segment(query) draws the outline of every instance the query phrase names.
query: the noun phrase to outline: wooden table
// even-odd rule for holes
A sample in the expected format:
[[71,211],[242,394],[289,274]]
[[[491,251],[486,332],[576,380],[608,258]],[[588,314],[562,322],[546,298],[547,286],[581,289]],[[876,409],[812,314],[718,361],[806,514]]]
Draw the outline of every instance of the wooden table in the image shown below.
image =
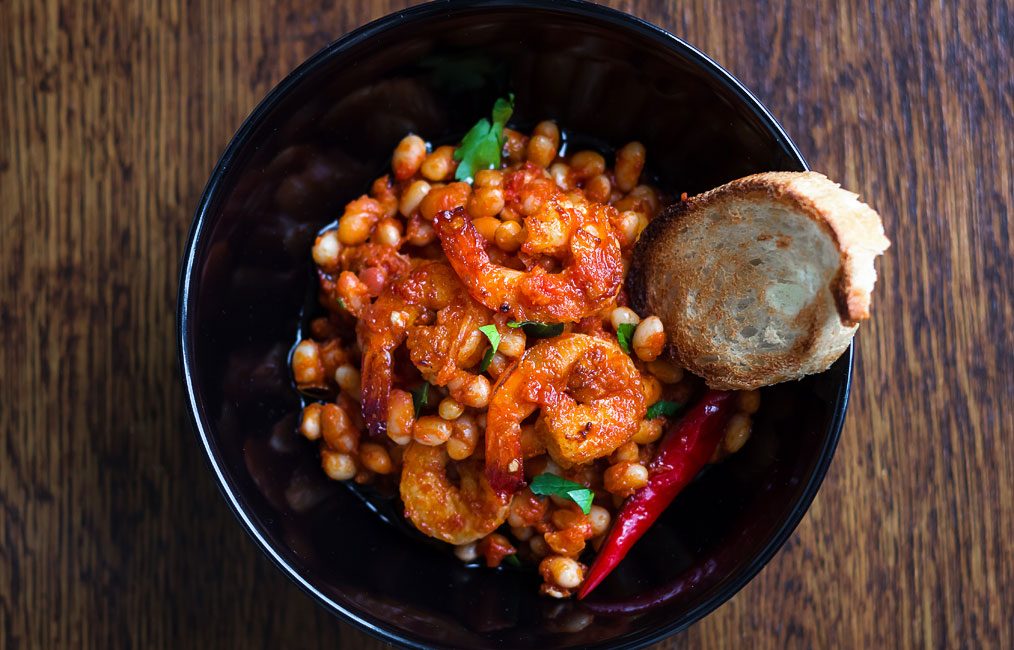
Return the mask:
[[[341,33],[405,5],[397,1],[168,2],[7,0],[0,10],[0,647],[88,648],[380,647],[378,642],[327,615],[269,564],[238,526],[215,487],[187,422],[173,344],[178,262],[195,203],[218,155],[254,104],[295,65]],[[1014,429],[1014,257],[1010,237],[1012,196],[1012,8],[1007,2],[874,2],[847,0],[744,2],[614,2],[695,43],[743,80],[780,119],[814,167],[856,190],[881,211],[894,246],[881,262],[874,320],[860,331],[853,400],[836,459],[808,516],[772,563],[727,605],[664,647],[1014,647],[1014,452],[1010,451]]]

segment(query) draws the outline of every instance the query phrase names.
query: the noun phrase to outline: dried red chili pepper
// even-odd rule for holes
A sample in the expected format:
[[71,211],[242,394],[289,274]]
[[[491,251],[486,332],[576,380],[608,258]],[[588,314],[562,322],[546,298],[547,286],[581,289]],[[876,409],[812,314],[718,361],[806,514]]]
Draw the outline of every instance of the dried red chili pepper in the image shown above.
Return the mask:
[[710,391],[671,428],[650,465],[648,483],[625,502],[578,593],[578,599],[584,598],[619,564],[633,545],[651,526],[685,486],[689,484],[712,457],[724,434],[727,421],[734,411],[734,392]]

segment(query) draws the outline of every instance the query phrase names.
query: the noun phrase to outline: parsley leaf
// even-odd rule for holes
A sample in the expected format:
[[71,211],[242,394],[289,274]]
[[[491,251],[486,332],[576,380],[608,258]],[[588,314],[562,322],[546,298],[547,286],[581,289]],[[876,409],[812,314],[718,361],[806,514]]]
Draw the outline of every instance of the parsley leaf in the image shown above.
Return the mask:
[[651,405],[647,410],[645,418],[651,420],[662,416],[667,417],[674,417],[684,405],[678,402],[662,400]]
[[590,489],[584,488],[577,490],[572,490],[567,492],[567,496],[579,506],[584,514],[588,514],[594,499],[594,495]]
[[584,514],[589,514],[594,497],[593,491],[579,484],[549,473],[544,473],[534,478],[529,486],[534,494],[549,496],[553,495],[568,498],[578,504]]
[[629,355],[631,352],[631,344],[636,325],[629,323],[623,323],[618,326],[616,333],[618,342],[623,351]]
[[516,554],[511,554],[504,557],[503,563],[513,567],[519,568],[523,565]]
[[492,111],[492,116],[494,125],[499,124],[501,130],[498,135],[502,141],[502,129],[513,113],[514,105],[514,94],[510,92],[507,99],[499,98],[494,104]]
[[532,338],[551,338],[562,334],[564,327],[564,323],[547,323],[536,321],[508,321],[507,326],[513,328],[524,328],[526,335]]
[[502,337],[494,324],[489,324],[478,328],[487,338],[491,345],[485,354],[480,365],[480,371],[484,372],[488,369],[493,357],[497,350]]
[[489,367],[495,354],[494,350],[491,346],[484,354],[479,366],[480,372],[485,372]]
[[492,123],[485,118],[480,119],[464,136],[459,147],[455,151],[453,157],[459,164],[455,173],[455,179],[461,181],[470,181],[477,171],[499,167],[503,145],[503,128],[513,112],[514,104],[514,95],[510,94],[508,99],[497,99],[492,110]]
[[422,385],[412,390],[413,403],[415,414],[417,417],[423,408],[427,406],[429,401],[429,392],[430,384],[425,381]]
[[337,302],[340,308],[347,310],[348,309],[347,305],[345,301],[342,297],[338,297]]

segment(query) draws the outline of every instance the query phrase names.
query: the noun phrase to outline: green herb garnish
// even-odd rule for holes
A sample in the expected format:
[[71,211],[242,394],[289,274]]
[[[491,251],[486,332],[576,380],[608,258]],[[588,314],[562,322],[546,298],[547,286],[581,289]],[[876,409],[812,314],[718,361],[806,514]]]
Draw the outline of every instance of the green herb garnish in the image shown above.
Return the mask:
[[503,558],[503,563],[516,568],[521,568],[522,564],[518,557],[514,554],[510,554]]
[[565,325],[561,323],[547,323],[536,321],[508,321],[507,326],[513,328],[524,328],[526,335],[532,338],[550,338],[561,335]]
[[460,145],[455,151],[453,157],[459,164],[455,173],[455,180],[470,181],[478,170],[498,168],[501,162],[501,154],[503,146],[503,128],[513,112],[514,104],[514,95],[510,94],[508,99],[497,99],[492,110],[492,124],[485,118],[480,119],[463,137]]
[[489,324],[478,328],[487,338],[490,343],[490,347],[485,354],[480,365],[480,371],[485,372],[488,368],[497,350],[502,337],[494,324]]
[[424,407],[428,406],[429,398],[429,392],[430,384],[425,381],[422,385],[416,388],[411,391],[412,395],[415,415],[418,416]]
[[651,420],[662,416],[667,417],[674,417],[684,405],[678,402],[663,400],[652,404],[647,410],[645,418]]
[[594,495],[591,490],[579,484],[549,473],[544,473],[534,478],[529,486],[533,493],[537,495],[551,496],[553,495],[568,498],[578,504],[584,514],[589,514]]
[[618,326],[616,333],[618,342],[623,351],[629,355],[631,352],[631,344],[636,325],[628,323],[623,323]]
[[340,308],[347,310],[348,309],[347,305],[345,301],[342,297],[338,297],[337,302]]

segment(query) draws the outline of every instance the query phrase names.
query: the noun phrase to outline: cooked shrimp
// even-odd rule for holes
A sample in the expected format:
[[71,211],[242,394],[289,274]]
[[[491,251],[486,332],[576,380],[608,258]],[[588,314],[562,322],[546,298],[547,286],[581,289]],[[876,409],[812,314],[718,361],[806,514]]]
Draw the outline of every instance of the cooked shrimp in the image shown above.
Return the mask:
[[493,321],[490,311],[470,298],[464,288],[457,284],[458,294],[449,305],[437,312],[436,321],[433,325],[418,325],[409,332],[407,344],[412,362],[420,371],[425,379],[434,385],[448,387],[451,397],[466,406],[482,408],[487,405],[490,392],[489,380],[481,374],[475,374],[466,370],[480,361],[485,340],[478,328]]
[[321,302],[330,308],[340,300],[349,312],[359,318],[369,306],[370,299],[380,294],[388,283],[406,273],[410,268],[411,264],[408,257],[399,254],[395,247],[371,243],[364,243],[359,245],[343,247],[339,254],[339,266],[334,274],[318,267],[321,292]]
[[462,208],[443,212],[434,219],[434,226],[446,255],[473,298],[491,309],[512,314],[517,320],[574,321],[596,312],[617,295],[623,277],[620,245],[609,219],[613,208],[588,201],[579,194],[564,195],[550,181],[524,168],[511,175],[508,187],[521,186],[508,192],[514,206],[525,215],[527,237],[520,249],[524,255],[548,255],[558,259],[563,266],[559,273],[548,272],[544,265],[534,265],[529,271],[520,271],[493,263],[486,249],[486,242]]
[[541,407],[538,430],[542,435],[550,456],[563,467],[584,463],[609,454],[635,434],[647,408],[639,373],[632,361],[615,343],[582,334],[567,334],[540,343],[528,349],[514,367],[505,372],[494,387],[487,415],[486,444],[486,472],[491,485],[501,494],[512,494],[523,482],[523,470],[521,422]]
[[410,328],[429,310],[440,310],[447,306],[460,291],[460,286],[451,268],[445,264],[437,262],[424,262],[401,280],[388,286],[376,301],[365,310],[357,325],[357,332],[363,351],[361,375],[362,379],[361,395],[363,416],[372,437],[382,437],[386,432],[389,396],[392,383],[393,353],[405,340]]
[[423,533],[451,544],[460,545],[475,541],[491,533],[507,520],[511,497],[499,495],[491,489],[478,461],[471,460],[458,462],[456,466],[459,479],[457,486],[447,477],[448,456],[443,446],[428,446],[412,442],[404,453],[399,493],[405,506],[405,516]]

